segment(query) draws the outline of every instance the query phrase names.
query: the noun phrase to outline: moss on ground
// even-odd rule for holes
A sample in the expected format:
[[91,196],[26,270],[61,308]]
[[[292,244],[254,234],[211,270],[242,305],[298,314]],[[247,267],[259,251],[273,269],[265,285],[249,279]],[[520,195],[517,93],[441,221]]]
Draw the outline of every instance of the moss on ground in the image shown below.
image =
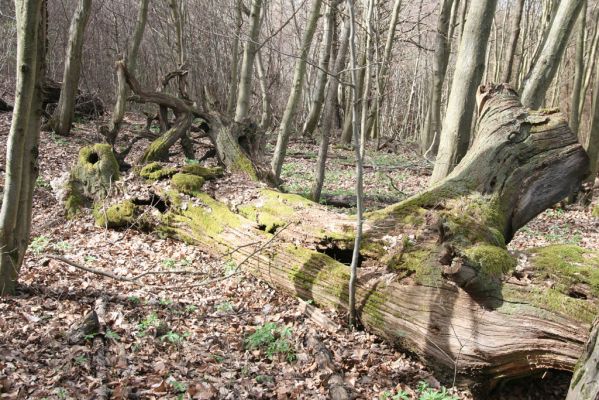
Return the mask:
[[592,216],[595,217],[599,218],[599,205],[596,205],[592,210]]
[[205,181],[202,177],[195,175],[183,173],[178,173],[173,175],[171,179],[171,183],[173,188],[181,192],[189,195],[196,196],[200,194],[202,186],[204,185]]
[[567,294],[572,286],[576,284],[583,284],[587,286],[590,291],[594,296],[599,297],[599,252],[586,249],[573,245],[549,245],[551,246],[542,247],[529,250],[531,263],[537,276],[542,279],[550,279],[554,282],[554,288],[561,293]]
[[126,200],[119,203],[112,205],[105,209],[100,205],[96,205],[93,213],[96,225],[100,227],[105,227],[113,229],[126,227],[131,225],[135,222],[137,206],[130,200]]
[[175,168],[163,166],[160,162],[153,162],[152,163],[145,165],[140,171],[139,175],[144,178],[148,180],[153,181],[169,178],[177,172]]

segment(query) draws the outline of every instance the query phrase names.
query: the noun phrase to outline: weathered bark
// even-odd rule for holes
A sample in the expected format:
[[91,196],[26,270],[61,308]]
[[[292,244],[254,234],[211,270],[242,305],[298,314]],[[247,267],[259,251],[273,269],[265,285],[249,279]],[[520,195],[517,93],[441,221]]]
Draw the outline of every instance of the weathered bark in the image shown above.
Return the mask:
[[296,62],[291,90],[282,118],[271,165],[272,175],[278,180],[280,176],[291,132],[291,127],[302,92],[306,71],[307,59],[312,43],[313,37],[320,14],[320,9],[322,4],[322,0],[314,0],[308,21],[308,24],[303,34],[300,53]]
[[5,183],[4,181],[2,204],[0,210],[0,246],[3,250],[0,255],[0,296],[14,294],[18,276],[28,244],[30,231],[34,184],[38,174],[38,149],[42,100],[41,85],[45,75],[46,13],[44,0],[18,0],[15,4],[17,31],[17,76],[14,109],[7,145]]
[[[516,231],[545,208],[560,200],[580,183],[588,166],[587,156],[560,114],[530,111],[521,106],[514,91],[504,86],[481,89],[479,131],[471,151],[446,179],[426,191],[400,203],[366,215],[364,240],[360,249],[361,260],[356,287],[357,317],[367,329],[410,351],[452,380],[455,372],[458,382],[489,386],[501,379],[527,375],[547,368],[572,370],[582,351],[590,324],[599,309],[599,284],[589,274],[599,263],[599,254],[572,246],[536,249],[527,253],[528,262],[520,267],[504,246]],[[229,209],[225,203],[199,192],[192,203],[170,193],[166,199],[167,206],[160,230],[215,254],[227,253],[247,272],[288,293],[343,312],[347,310],[349,268],[340,261],[348,261],[354,238],[353,223],[348,216],[333,213],[299,196],[258,188],[246,197],[256,199]],[[581,259],[593,264],[581,266]]]
[[475,106],[474,96],[485,69],[485,56],[492,20],[497,2],[496,0],[480,0],[470,4],[462,39],[459,47],[454,75],[457,78],[453,80],[444,121],[440,136],[438,156],[436,160],[431,180],[431,184],[438,182],[448,175],[467,152],[470,141],[470,133]]
[[512,78],[513,64],[516,49],[520,34],[520,29],[521,22],[525,1],[526,0],[517,0],[515,6],[515,14],[512,18],[512,23],[510,36],[506,55],[500,82],[506,83],[510,83]]
[[441,109],[442,93],[449,56],[449,44],[451,39],[448,36],[450,16],[454,0],[442,0],[437,23],[437,29],[435,37],[435,51],[433,63],[433,80],[431,89],[429,110],[422,134],[421,150],[424,152],[428,150],[431,155],[436,155],[438,150],[438,142],[434,138],[439,136],[441,132]]
[[590,160],[590,172],[583,185],[581,202],[587,205],[591,204],[593,197],[594,182],[599,171],[599,70],[595,75],[593,91],[592,112],[591,119],[590,130],[584,145]]
[[91,11],[92,0],[79,0],[78,5],[73,15],[69,32],[68,46],[65,59],[62,88],[59,102],[51,120],[50,125],[53,131],[57,134],[65,136],[69,135],[73,123],[74,115],[75,101],[78,89],[82,59],[82,52],[84,40],[84,33]]
[[272,118],[272,113],[270,100],[268,90],[268,85],[266,73],[263,62],[261,52],[258,52],[255,59],[257,72],[261,94],[262,100],[262,112],[260,121],[259,126],[261,130],[266,131],[271,128]]
[[558,8],[538,58],[533,65],[528,73],[523,85],[522,94],[522,102],[525,106],[533,108],[538,108],[542,106],[544,101],[546,92],[551,84],[559,65],[564,51],[568,42],[569,37],[583,3],[583,0],[561,0],[559,4]]
[[565,400],[595,400],[599,399],[599,382],[597,378],[599,375],[599,344],[598,340],[599,330],[599,319],[596,319],[593,325],[587,345],[578,365],[576,367],[568,394]]
[[581,92],[584,73],[584,57],[586,22],[587,4],[586,0],[583,0],[583,5],[578,18],[576,50],[574,64],[575,62],[575,71],[572,94],[570,118],[570,126],[573,132],[579,135],[579,121],[580,123],[579,113],[581,102]]

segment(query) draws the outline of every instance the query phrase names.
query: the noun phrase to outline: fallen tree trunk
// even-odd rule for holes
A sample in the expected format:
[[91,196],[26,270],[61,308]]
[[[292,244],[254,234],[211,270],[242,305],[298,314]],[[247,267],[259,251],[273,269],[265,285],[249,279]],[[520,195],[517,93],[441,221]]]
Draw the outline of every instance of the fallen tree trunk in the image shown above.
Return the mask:
[[[516,231],[540,212],[569,194],[582,180],[588,167],[588,158],[560,114],[552,112],[533,112],[523,108],[511,88],[501,85],[481,89],[479,99],[479,131],[471,151],[446,179],[424,192],[367,216],[357,288],[358,316],[364,327],[420,357],[450,383],[474,383],[488,389],[501,379],[527,375],[543,369],[572,370],[583,349],[591,322],[598,311],[599,280],[591,265],[599,266],[599,254],[568,245],[532,250],[519,263],[505,248]],[[349,268],[353,238],[353,224],[348,217],[336,214],[301,197],[259,188],[241,197],[254,199],[239,205],[225,194],[211,197],[195,188],[186,195],[166,191],[157,230],[193,244],[213,254],[225,254],[249,273],[290,294],[345,313],[347,307]]]

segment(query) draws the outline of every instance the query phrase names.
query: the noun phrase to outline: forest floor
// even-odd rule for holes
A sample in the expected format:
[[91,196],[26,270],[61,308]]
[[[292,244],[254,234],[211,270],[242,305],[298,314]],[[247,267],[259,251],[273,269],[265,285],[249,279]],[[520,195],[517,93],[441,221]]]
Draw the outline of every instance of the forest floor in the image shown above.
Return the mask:
[[[20,285],[16,297],[0,299],[0,399],[71,399],[96,398],[103,375],[114,399],[192,398],[197,399],[286,398],[325,399],[328,395],[326,386],[330,373],[319,368],[308,338],[317,336],[328,349],[353,399],[450,399],[433,374],[421,364],[366,332],[346,329],[346,316],[324,311],[331,323],[326,330],[306,314],[304,302],[279,293],[254,278],[237,273],[227,260],[203,253],[191,245],[134,230],[113,231],[96,227],[90,214],[67,221],[50,183],[69,171],[81,146],[100,141],[93,124],[77,124],[72,137],[67,139],[42,132],[40,151],[40,174],[35,190],[32,240],[20,277]],[[368,152],[365,182],[369,208],[400,200],[426,187],[432,166],[407,145],[394,153]],[[599,249],[599,221],[584,210],[556,208],[543,213],[518,234],[510,246],[513,251],[534,245],[568,242]],[[571,375],[550,371],[535,379],[509,383],[498,388],[491,399],[564,399]],[[317,145],[294,142],[283,171],[286,190],[303,193],[310,187],[316,159]],[[324,191],[329,202],[349,201],[353,192],[353,152],[333,147]],[[100,299],[105,303],[103,340],[88,339],[71,346],[67,334]],[[82,265],[130,277],[149,270],[163,270],[171,273],[148,275],[136,282],[124,282],[85,272],[48,257],[56,253]],[[259,340],[267,323],[276,328],[277,348],[270,352],[247,349],[250,340]],[[6,140],[10,124],[10,114],[0,114],[0,165],[4,165]],[[448,393],[460,399],[472,399],[471,393],[451,388]],[[131,134],[142,128],[142,121],[129,115]],[[211,286],[196,286],[208,277],[212,280]],[[179,154],[172,162],[187,162]],[[104,351],[105,359],[99,356],[98,346]],[[130,158],[139,156],[139,150],[134,150]]]

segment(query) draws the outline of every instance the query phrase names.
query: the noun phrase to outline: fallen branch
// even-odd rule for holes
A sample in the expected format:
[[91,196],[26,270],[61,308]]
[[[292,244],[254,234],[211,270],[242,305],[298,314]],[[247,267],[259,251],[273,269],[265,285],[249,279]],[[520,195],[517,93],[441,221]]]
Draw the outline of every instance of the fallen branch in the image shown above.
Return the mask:
[[87,267],[62,256],[51,254],[49,254],[45,257],[56,260],[73,267],[87,272],[111,278],[118,281],[138,283],[136,281],[146,276],[150,275],[173,274],[205,275],[205,273],[186,270],[171,270],[167,271],[163,270],[156,270],[146,271],[132,277],[128,277],[115,274],[103,270]]

